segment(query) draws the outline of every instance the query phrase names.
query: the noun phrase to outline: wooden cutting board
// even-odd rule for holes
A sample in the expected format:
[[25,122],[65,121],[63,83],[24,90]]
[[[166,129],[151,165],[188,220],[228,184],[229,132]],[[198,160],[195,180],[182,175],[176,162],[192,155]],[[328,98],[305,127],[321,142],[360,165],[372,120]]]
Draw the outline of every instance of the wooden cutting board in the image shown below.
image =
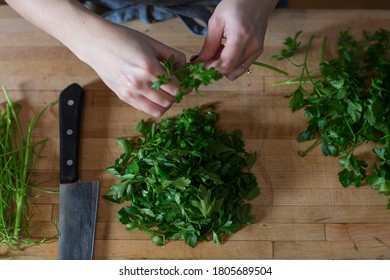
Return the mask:
[[[292,113],[283,97],[292,88],[284,87],[273,87],[272,83],[286,79],[277,73],[254,67],[252,72],[233,82],[224,79],[203,90],[204,96],[193,94],[186,96],[183,102],[174,106],[165,116],[179,113],[185,107],[218,101],[220,105],[221,127],[228,129],[241,129],[248,150],[257,150],[260,156],[254,170],[263,193],[252,202],[256,222],[230,237],[220,247],[211,242],[199,244],[197,248],[191,249],[181,241],[171,242],[163,247],[156,247],[145,234],[137,232],[130,233],[116,220],[116,213],[120,207],[99,199],[95,252],[94,259],[386,259],[390,258],[390,210],[386,210],[387,199],[368,187],[343,189],[337,179],[338,165],[337,160],[323,157],[318,149],[305,158],[298,157],[296,152],[307,145],[295,142],[296,135],[304,128],[304,119],[301,113]],[[122,152],[114,141],[117,137],[134,135],[132,128],[138,121],[149,117],[121,102],[101,81],[91,68],[81,62],[68,50],[57,41],[30,24],[6,6],[0,6],[0,83],[8,88],[12,98],[23,105],[22,120],[26,122],[49,102],[56,99],[60,91],[73,82],[79,83],[87,90],[82,143],[81,176],[83,180],[100,180],[102,194],[106,193],[115,180],[106,170]],[[271,17],[265,41],[264,52],[259,61],[268,62],[269,57],[281,49],[284,38],[300,30],[304,31],[303,39],[315,34],[327,34],[333,43],[339,31],[349,28],[358,33],[362,30],[375,30],[380,27],[390,29],[390,13],[386,11],[364,10],[275,10]],[[49,139],[33,180],[44,189],[58,191],[59,157],[58,124],[58,109],[56,106],[47,112],[37,127],[35,137]],[[147,25],[135,20],[128,25],[182,51],[189,57],[198,53],[205,38],[197,37],[188,32],[178,19]],[[41,228],[49,236],[56,233],[51,220],[58,218],[58,195],[36,191],[31,205],[33,234],[38,236]],[[8,251],[4,247],[0,249],[0,257],[11,256],[16,259],[57,259],[57,241],[29,248],[21,252]],[[273,64],[294,74],[294,70],[283,61]],[[312,57],[312,63],[318,63],[318,57]]]

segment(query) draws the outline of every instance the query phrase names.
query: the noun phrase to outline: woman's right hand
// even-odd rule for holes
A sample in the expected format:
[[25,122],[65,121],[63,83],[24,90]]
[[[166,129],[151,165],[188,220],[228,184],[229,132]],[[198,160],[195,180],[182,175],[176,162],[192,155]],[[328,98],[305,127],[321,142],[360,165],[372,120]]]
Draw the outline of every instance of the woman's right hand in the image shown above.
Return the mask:
[[175,101],[175,96],[179,91],[178,80],[174,80],[170,83],[162,85],[159,90],[152,89],[152,83],[156,80],[158,75],[166,74],[160,62],[167,59],[172,53],[175,57],[175,67],[179,67],[186,62],[186,58],[183,53],[171,48],[152,38],[137,31],[118,25],[108,23],[107,30],[103,29],[92,43],[88,42],[88,47],[78,53],[78,57],[92,67],[109,88],[123,101],[137,109],[145,112],[155,117],[159,117],[170,108]]
[[179,92],[178,81],[174,79],[171,83],[163,85],[159,90],[152,90],[151,86],[158,76],[165,73],[160,62],[167,59],[170,55],[174,55],[176,62],[175,67],[179,67],[185,63],[186,59],[184,54],[157,41],[137,31],[109,22],[86,8],[77,0],[57,0],[54,5],[52,0],[36,0],[32,1],[6,0],[11,7],[32,23],[54,37],[66,46],[80,59],[91,66],[112,91],[122,100],[130,105],[155,117],[159,117],[168,110],[175,100],[175,95]]

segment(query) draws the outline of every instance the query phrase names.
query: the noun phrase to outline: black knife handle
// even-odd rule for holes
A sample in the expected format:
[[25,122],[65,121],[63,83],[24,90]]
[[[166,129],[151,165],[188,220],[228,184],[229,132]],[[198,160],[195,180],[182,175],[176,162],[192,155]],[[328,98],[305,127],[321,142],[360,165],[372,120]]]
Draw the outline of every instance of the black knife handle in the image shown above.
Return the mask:
[[74,83],[67,87],[60,93],[59,102],[59,120],[60,142],[60,183],[73,183],[79,179],[79,166],[80,134],[81,118],[84,95],[85,95],[84,91],[78,84]]

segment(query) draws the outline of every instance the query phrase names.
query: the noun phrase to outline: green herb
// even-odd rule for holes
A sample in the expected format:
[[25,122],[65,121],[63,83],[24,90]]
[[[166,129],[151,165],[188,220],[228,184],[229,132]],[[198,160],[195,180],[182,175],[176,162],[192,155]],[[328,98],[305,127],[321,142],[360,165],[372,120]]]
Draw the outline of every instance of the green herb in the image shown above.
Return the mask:
[[298,39],[302,32],[303,31],[300,31],[296,33],[294,37],[287,37],[283,44],[287,47],[284,49],[282,49],[280,53],[271,57],[271,60],[282,60],[290,57],[294,55],[296,52],[301,43]]
[[180,90],[176,97],[177,103],[181,102],[184,94],[192,89],[194,89],[199,95],[200,93],[199,89],[201,85],[210,85],[213,81],[221,79],[223,76],[215,68],[205,69],[203,62],[187,63],[185,64],[175,71],[174,68],[174,57],[172,54],[167,60],[162,62],[163,67],[166,72],[166,75],[158,75],[157,80],[152,84],[152,88],[156,90],[160,88],[164,84],[171,82],[174,75],[180,80],[179,84]]
[[216,128],[219,117],[212,104],[182,110],[182,114],[164,119],[157,123],[140,122],[135,129],[142,134],[135,137],[116,139],[124,152],[107,171],[119,178],[120,182],[112,186],[104,198],[115,203],[128,203],[118,213],[119,220],[129,230],[140,230],[150,235],[153,243],[160,246],[171,240],[184,239],[185,243],[191,247],[195,247],[199,240],[212,240],[216,243],[220,243],[222,234],[230,235],[239,230],[243,225],[252,223],[253,219],[248,201],[260,194],[256,178],[250,171],[256,160],[256,154],[245,151],[240,131],[227,131]]
[[277,72],[286,76],[288,75],[288,73],[284,71],[283,70],[268,64],[261,62],[255,61],[251,64],[258,66],[271,70]]
[[30,199],[29,193],[31,189],[31,175],[37,165],[39,159],[46,140],[33,141],[33,130],[44,111],[53,104],[50,104],[38,115],[31,120],[27,127],[27,134],[25,137],[22,125],[19,118],[19,113],[21,106],[12,102],[5,87],[2,88],[6,101],[4,112],[0,108],[0,246],[5,244],[10,248],[14,250],[20,250],[32,245],[36,245],[48,240],[47,236],[43,236],[42,240],[36,241],[29,237],[29,218],[28,207]]
[[[204,62],[187,63],[182,66],[176,70],[174,68],[175,57],[172,54],[168,59],[162,62],[163,69],[165,70],[166,74],[157,76],[157,80],[151,85],[153,89],[157,90],[164,84],[166,84],[172,81],[173,76],[176,76],[179,80],[179,86],[180,90],[176,97],[176,102],[179,103],[181,102],[184,94],[194,89],[197,93],[197,94],[201,95],[200,86],[204,85],[205,86],[210,85],[214,81],[220,80],[223,76],[220,72],[213,68],[206,69]],[[256,61],[251,64],[258,66],[277,72],[284,75],[288,75],[288,73],[278,68],[268,64]]]
[[[318,144],[322,144],[322,153],[326,156],[338,157],[342,169],[339,173],[339,180],[343,187],[369,185],[378,190],[380,194],[390,197],[390,32],[383,28],[371,33],[364,31],[361,38],[354,38],[348,30],[340,32],[338,41],[336,45],[338,56],[334,59],[325,62],[326,37],[323,37],[319,73],[310,70],[308,60],[309,54],[312,50],[312,41],[319,37],[312,36],[307,43],[304,59],[302,64],[291,63],[301,69],[301,74],[297,78],[277,84],[296,84],[297,88],[286,97],[290,99],[289,105],[292,111],[303,110],[307,121],[307,128],[298,135],[298,141],[302,142],[316,139],[313,144],[305,151],[299,152],[303,157]],[[376,158],[376,162],[370,171],[365,155],[357,156],[356,147],[369,142],[375,143],[377,147],[373,149],[373,154]],[[291,52],[282,52],[277,57],[290,59]],[[290,50],[299,43],[292,43]],[[390,208],[390,200],[387,208]]]

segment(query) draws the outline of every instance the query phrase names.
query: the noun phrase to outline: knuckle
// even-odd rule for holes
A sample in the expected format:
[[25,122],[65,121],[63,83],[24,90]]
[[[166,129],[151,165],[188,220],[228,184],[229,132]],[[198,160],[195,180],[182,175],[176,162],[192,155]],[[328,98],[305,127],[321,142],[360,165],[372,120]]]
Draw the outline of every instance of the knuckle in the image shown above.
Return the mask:
[[134,98],[133,97],[131,93],[127,91],[122,91],[118,93],[117,94],[118,98],[122,101],[126,103],[131,104]]
[[153,72],[153,68],[150,62],[146,60],[142,59],[144,60],[141,60],[137,62],[138,66],[137,67],[141,69],[143,69],[141,70],[147,73],[151,73]]
[[263,42],[260,40],[254,40],[251,45],[251,47],[258,55],[262,54],[264,49]]
[[186,62],[186,58],[185,54],[181,53],[178,53],[175,55],[176,63],[180,64],[184,64]]
[[215,13],[213,16],[211,16],[208,22],[208,27],[212,29],[213,28],[217,27],[220,23],[220,21],[216,15],[215,17]]
[[161,105],[162,106],[165,108],[167,108],[171,107],[175,100],[173,97],[171,98],[164,99]]
[[141,81],[137,79],[132,79],[130,82],[130,84],[132,88],[133,89],[137,92],[142,91],[144,88],[144,83]]
[[168,93],[168,94],[172,96],[176,96],[179,92],[180,90],[177,86],[173,85],[167,85],[167,87],[163,89]]
[[233,71],[236,67],[231,61],[228,61],[224,63],[220,68],[222,68],[219,70],[223,73],[229,73]]

